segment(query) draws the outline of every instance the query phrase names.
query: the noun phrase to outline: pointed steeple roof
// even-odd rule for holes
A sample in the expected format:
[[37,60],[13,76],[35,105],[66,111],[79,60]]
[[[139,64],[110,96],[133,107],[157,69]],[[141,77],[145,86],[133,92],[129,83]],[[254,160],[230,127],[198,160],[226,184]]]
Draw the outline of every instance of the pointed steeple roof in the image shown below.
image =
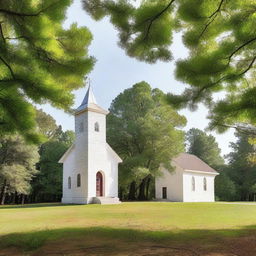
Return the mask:
[[89,85],[86,94],[83,100],[81,105],[76,109],[76,114],[77,114],[84,111],[88,110],[90,111],[99,112],[104,114],[108,114],[108,111],[105,110],[99,106],[98,106],[94,95],[90,83]]
[[81,105],[81,106],[88,105],[89,105],[90,103],[97,104],[95,97],[92,90],[91,85],[89,85],[85,96]]

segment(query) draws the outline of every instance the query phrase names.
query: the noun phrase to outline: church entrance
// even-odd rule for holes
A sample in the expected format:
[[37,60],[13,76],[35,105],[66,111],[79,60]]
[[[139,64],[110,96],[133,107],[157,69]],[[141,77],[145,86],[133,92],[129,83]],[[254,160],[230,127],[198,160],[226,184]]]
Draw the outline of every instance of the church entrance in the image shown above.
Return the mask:
[[103,176],[101,172],[97,172],[96,177],[96,196],[99,197],[103,196]]

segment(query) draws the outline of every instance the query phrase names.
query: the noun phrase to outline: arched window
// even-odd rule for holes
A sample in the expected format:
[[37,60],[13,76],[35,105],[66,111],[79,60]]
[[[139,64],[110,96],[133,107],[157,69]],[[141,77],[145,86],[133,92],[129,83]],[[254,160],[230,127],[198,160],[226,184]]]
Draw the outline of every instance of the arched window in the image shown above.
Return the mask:
[[99,132],[99,123],[97,121],[94,126],[94,130],[97,132]]
[[79,173],[77,176],[77,187],[80,187],[81,185],[81,175]]
[[207,181],[205,177],[204,178],[203,183],[204,191],[207,191]]
[[196,178],[192,177],[192,191],[195,191],[195,179]]
[[71,177],[68,177],[68,189],[71,189]]

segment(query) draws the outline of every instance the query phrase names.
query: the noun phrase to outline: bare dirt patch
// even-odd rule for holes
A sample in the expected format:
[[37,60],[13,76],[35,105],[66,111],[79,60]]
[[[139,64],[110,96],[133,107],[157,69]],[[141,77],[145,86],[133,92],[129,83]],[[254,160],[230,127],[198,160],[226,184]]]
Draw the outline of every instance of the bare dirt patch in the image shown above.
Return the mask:
[[146,255],[153,256],[256,256],[256,236],[250,236],[235,238],[227,238],[219,240],[203,241],[201,243],[197,240],[195,241],[183,242],[165,241],[162,243],[158,242],[134,241],[128,241],[120,239],[89,237],[67,238],[45,243],[44,245],[35,251],[31,252],[22,252],[15,248],[11,248],[3,250],[0,250],[0,256],[42,256],[46,255],[53,256],[84,256],[82,255],[91,256],[148,256]]

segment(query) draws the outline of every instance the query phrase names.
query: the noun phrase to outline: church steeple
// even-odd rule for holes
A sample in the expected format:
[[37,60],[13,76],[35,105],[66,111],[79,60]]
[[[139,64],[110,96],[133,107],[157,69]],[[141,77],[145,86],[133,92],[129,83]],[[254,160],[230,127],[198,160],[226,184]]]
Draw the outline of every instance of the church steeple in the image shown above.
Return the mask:
[[108,114],[108,111],[105,110],[99,106],[98,106],[94,95],[92,89],[91,85],[89,84],[86,94],[83,100],[81,105],[76,109],[76,114],[82,112],[86,110],[89,110],[98,112],[102,112],[104,114]]
[[95,97],[92,90],[91,85],[89,85],[85,96],[81,105],[82,106],[88,106],[90,104],[97,104]]

